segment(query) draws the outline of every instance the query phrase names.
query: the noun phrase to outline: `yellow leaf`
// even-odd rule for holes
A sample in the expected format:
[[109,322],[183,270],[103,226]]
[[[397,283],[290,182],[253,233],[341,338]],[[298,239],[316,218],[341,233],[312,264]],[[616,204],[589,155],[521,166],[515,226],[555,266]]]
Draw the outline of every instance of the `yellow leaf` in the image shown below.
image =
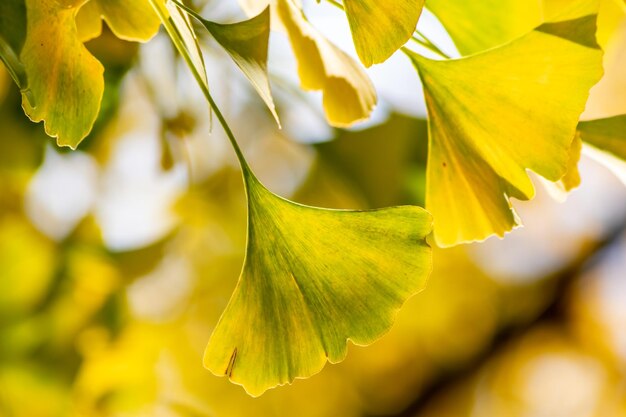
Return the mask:
[[321,370],[326,362],[336,363],[345,359],[348,339],[359,345],[370,344],[389,330],[401,305],[411,296],[423,288],[431,269],[431,250],[425,240],[431,229],[431,216],[423,209],[409,206],[367,211],[329,210],[300,205],[278,197],[263,187],[249,171],[245,171],[249,202],[248,243],[244,267],[236,288],[229,303],[212,335],[205,352],[204,365],[213,372],[243,386],[253,396],[261,395],[267,389],[313,375]]
[[120,39],[145,42],[152,38],[158,31],[161,22],[151,6],[148,0],[90,0],[79,10],[76,20],[80,36],[83,41],[94,38],[100,35],[102,28],[102,19],[104,19],[115,35]]
[[489,49],[495,46],[503,44],[523,35],[541,23],[541,1],[515,0],[452,1],[446,0],[427,0],[426,7],[436,15],[452,38],[459,51],[463,55],[468,55]]
[[548,181],[540,177],[543,181],[542,182],[550,195],[558,201],[563,202],[565,201],[569,192],[578,187],[581,183],[581,179],[578,166],[581,157],[582,147],[582,141],[578,132],[577,133],[570,147],[568,165],[565,175],[557,182]]
[[527,35],[501,47],[458,60],[433,61],[411,52],[407,52],[418,70],[423,83],[429,118],[429,157],[427,173],[426,208],[436,217],[435,236],[438,245],[447,246],[484,239],[494,234],[501,236],[519,223],[509,201],[510,197],[526,200],[533,197],[534,189],[526,171],[531,170],[551,181],[559,181],[566,174],[571,146],[579,116],[583,110],[591,87],[602,77],[602,53],[595,43],[595,15],[578,19],[542,25]]
[[339,127],[345,127],[368,118],[377,101],[375,89],[364,70],[354,60],[324,37],[308,22],[300,9],[294,5],[292,0],[279,0],[276,6],[280,17],[286,29],[295,55],[298,62],[298,71],[302,88],[306,90],[323,90],[323,106],[328,120],[331,125]]
[[76,7],[67,8],[55,0],[26,0],[28,21],[26,40],[20,57],[25,69],[33,102],[23,98],[22,104],[27,115],[35,122],[44,121],[46,133],[52,137],[56,137],[58,145],[75,148],[91,130],[99,111],[104,86],[102,65],[92,56],[79,39],[75,23]]
[[368,67],[374,64],[381,63],[385,61],[411,38],[414,32],[424,4],[424,0],[344,0],[344,6],[351,30],[356,50],[363,64]]

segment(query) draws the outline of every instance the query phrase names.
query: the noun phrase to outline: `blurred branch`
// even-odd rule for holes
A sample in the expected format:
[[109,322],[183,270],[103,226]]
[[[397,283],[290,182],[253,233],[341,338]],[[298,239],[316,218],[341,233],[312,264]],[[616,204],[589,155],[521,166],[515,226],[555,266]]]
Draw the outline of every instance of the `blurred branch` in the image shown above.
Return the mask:
[[563,323],[566,317],[564,308],[566,300],[572,289],[582,275],[602,261],[605,250],[618,242],[621,237],[626,233],[626,215],[618,225],[602,239],[589,246],[571,263],[559,271],[548,276],[542,281],[551,292],[548,301],[542,310],[531,319],[523,323],[519,323],[502,327],[498,332],[488,348],[487,348],[472,361],[456,369],[443,373],[424,388],[419,397],[402,412],[394,416],[398,417],[416,417],[432,399],[478,371],[499,352],[503,350],[511,341],[519,338],[532,330],[539,325],[548,322]]

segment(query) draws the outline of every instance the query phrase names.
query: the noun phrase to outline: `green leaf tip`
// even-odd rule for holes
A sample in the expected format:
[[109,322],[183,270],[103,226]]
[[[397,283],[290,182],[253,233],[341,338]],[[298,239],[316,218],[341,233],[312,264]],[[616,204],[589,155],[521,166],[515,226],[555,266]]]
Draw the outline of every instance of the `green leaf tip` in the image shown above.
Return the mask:
[[247,78],[270,110],[279,126],[280,122],[275,106],[271,92],[267,67],[270,30],[270,10],[269,6],[256,16],[244,21],[228,24],[222,24],[206,20],[194,11],[178,1],[172,0],[175,4],[186,11],[201,23],[224,49]]
[[250,174],[246,174],[249,200],[248,240],[246,258],[237,286],[210,339],[204,355],[204,366],[218,376],[227,376],[232,382],[242,385],[251,396],[259,396],[268,389],[293,382],[297,378],[306,378],[320,371],[327,361],[337,363],[346,357],[348,339],[358,345],[369,345],[391,328],[397,312],[405,301],[424,287],[431,270],[431,250],[425,239],[432,229],[431,214],[418,207],[404,206],[368,211],[333,210],[310,207],[291,202],[271,193]]
[[366,67],[386,61],[389,57],[408,41],[414,32],[424,5],[424,0],[344,0],[344,5],[356,50],[361,61]]
[[607,118],[588,121],[580,122],[578,126],[578,132],[582,140],[586,143],[602,151],[608,152],[619,159],[626,160],[626,115],[620,115]]
[[[493,235],[502,236],[520,223],[510,201],[512,197],[526,201],[534,196],[534,188],[526,170],[531,170],[551,181],[559,181],[567,172],[578,119],[584,109],[590,89],[602,76],[602,50],[588,47],[591,28],[596,28],[588,17],[560,23],[556,26],[544,26],[502,46],[457,60],[433,61],[406,50],[422,78],[429,117],[429,156],[427,174],[426,208],[436,219],[434,237],[439,246],[451,246],[461,243],[483,240]],[[563,24],[572,31],[567,38],[561,35]]]

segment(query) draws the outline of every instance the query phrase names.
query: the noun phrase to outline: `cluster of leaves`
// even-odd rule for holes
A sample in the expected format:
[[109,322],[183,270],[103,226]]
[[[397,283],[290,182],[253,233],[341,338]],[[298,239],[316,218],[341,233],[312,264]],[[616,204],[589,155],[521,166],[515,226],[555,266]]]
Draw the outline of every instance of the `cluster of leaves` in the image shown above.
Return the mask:
[[[582,140],[623,158],[626,117],[579,123],[590,89],[602,78],[602,50],[596,39],[597,17],[602,3],[619,0],[578,0],[561,4],[556,0],[545,0],[518,11],[520,2],[467,2],[448,0],[429,0],[426,6],[441,20],[463,57],[451,60],[415,29],[425,3],[419,0],[346,0],[341,4],[331,1],[345,10],[360,63],[325,38],[307,19],[296,0],[241,2],[252,18],[238,23],[224,24],[206,20],[186,5],[175,0],[88,0],[8,0],[0,4],[0,55],[23,95],[23,109],[34,122],[44,121],[46,134],[56,138],[59,145],[75,148],[90,132],[99,112],[104,88],[103,67],[84,46],[84,42],[100,35],[103,19],[115,35],[125,40],[148,41],[162,24],[192,72],[213,111],[226,132],[241,164],[248,202],[248,239],[246,257],[240,280],[206,348],[204,363],[209,370],[244,386],[252,395],[318,372],[327,361],[338,362],[345,358],[348,338],[357,344],[370,344],[390,328],[401,304],[424,287],[431,268],[430,248],[425,239],[432,233],[438,246],[451,246],[503,235],[521,223],[509,199],[529,200],[535,195],[528,169],[568,191],[580,182],[576,169]],[[255,177],[226,121],[212,97],[192,18],[197,20],[230,55],[279,122],[270,88],[267,67],[270,30],[286,32],[298,64],[298,72],[302,89],[321,91],[324,111],[330,125],[345,128],[368,118],[377,102],[376,90],[363,67],[382,63],[399,49],[407,56],[421,77],[429,116],[429,151],[426,184],[426,210],[409,206],[367,211],[333,210],[300,205],[273,194]],[[411,39],[440,55],[435,60],[404,45]],[[485,30],[485,22],[497,22]]]

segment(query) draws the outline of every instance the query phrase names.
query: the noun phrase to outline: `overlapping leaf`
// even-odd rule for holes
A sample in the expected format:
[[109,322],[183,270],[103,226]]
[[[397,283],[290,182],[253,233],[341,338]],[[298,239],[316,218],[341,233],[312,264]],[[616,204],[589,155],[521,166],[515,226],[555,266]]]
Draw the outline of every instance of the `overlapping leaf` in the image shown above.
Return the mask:
[[595,43],[594,30],[595,15],[569,21],[545,24],[523,37],[496,49],[458,60],[433,61],[413,53],[407,52],[418,70],[423,83],[429,115],[430,139],[426,207],[436,218],[435,239],[443,246],[484,239],[494,234],[501,236],[519,223],[508,198],[529,199],[535,194],[526,170],[530,169],[551,181],[557,181],[565,175],[578,118],[584,108],[589,90],[602,76],[602,53]]
[[541,0],[535,1],[517,0],[452,1],[448,0],[427,0],[426,7],[435,14],[444,26],[462,55],[468,55],[483,51],[509,42],[525,34],[545,22],[556,21],[566,21],[598,12],[599,0]]
[[83,41],[99,36],[102,30],[102,20],[105,20],[112,31],[118,38],[133,41],[148,41],[158,32],[160,21],[151,6],[149,0],[89,0],[80,10],[77,16],[77,24],[80,36]]
[[320,209],[289,202],[269,192],[250,173],[246,172],[249,214],[248,245],[244,267],[235,291],[210,340],[205,353],[204,365],[215,374],[228,376],[235,383],[242,384],[249,393],[255,396],[274,386],[290,383],[296,378],[308,377],[320,371],[328,359],[332,364],[344,360],[348,339],[359,345],[372,343],[391,327],[398,309],[411,296],[423,288],[430,270],[430,249],[424,240],[431,230],[431,217],[425,210],[410,206],[368,211],[349,211]]
[[356,50],[363,64],[368,67],[385,61],[395,52],[410,39],[414,32],[424,4],[424,0],[344,0],[344,5]]
[[501,45],[525,34],[541,23],[541,1],[513,0],[451,1],[447,0],[426,0],[426,7],[435,14],[444,26],[462,55],[468,55],[489,49],[497,45]]
[[302,88],[308,90],[323,90],[323,104],[327,119],[331,125],[341,127],[349,126],[357,122],[368,118],[376,103],[376,92],[367,75],[359,64],[320,34],[306,19],[301,10],[290,0],[278,0],[276,6],[280,17],[287,32],[295,55],[298,62],[298,71]]
[[267,65],[270,29],[270,10],[268,6],[258,15],[248,20],[231,24],[220,24],[206,20],[187,7],[179,3],[179,5],[199,20],[215,39],[227,52],[251,83],[271,111],[277,122],[279,122],[271,92],[267,70]]

